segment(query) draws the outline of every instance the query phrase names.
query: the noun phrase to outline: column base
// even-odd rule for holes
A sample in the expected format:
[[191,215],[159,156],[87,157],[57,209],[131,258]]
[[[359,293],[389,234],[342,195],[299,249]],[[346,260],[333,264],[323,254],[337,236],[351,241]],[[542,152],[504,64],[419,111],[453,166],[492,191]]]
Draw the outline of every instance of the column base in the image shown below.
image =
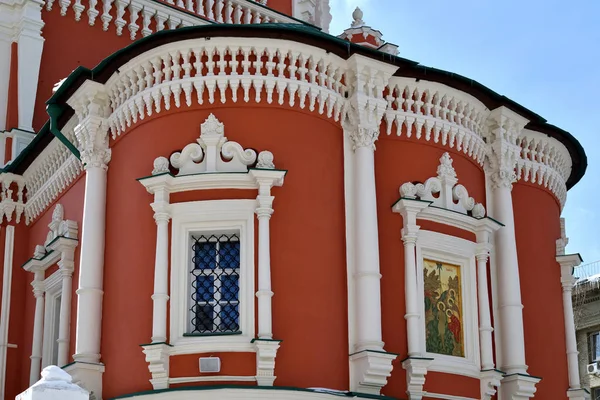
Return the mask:
[[481,371],[480,381],[481,395],[481,400],[491,400],[496,393],[499,386],[504,375],[503,371],[492,369],[490,370],[485,370]]
[[169,362],[171,347],[171,345],[164,343],[153,343],[151,344],[146,344],[141,346],[146,357],[148,364],[149,371],[151,375],[150,383],[152,384],[154,390],[169,388]]
[[88,363],[76,361],[63,367],[63,370],[72,376],[74,385],[76,384],[90,392],[89,399],[92,400],[102,400],[102,375],[106,369],[103,363]]
[[382,351],[364,350],[350,355],[350,374],[351,378],[350,387],[350,391],[359,393],[363,393],[376,395],[380,395],[383,387],[387,384],[387,380],[391,374],[393,368],[392,363],[397,357],[397,354]]
[[573,400],[589,400],[590,398],[590,393],[585,389],[582,388],[578,389],[570,389],[567,391],[567,395],[568,399]]
[[523,374],[510,374],[512,375],[507,375],[502,379],[500,389],[498,392],[498,400],[527,400],[533,398],[536,391],[536,386],[541,380],[541,378]]
[[280,346],[281,340],[269,339],[253,339],[252,342],[254,344],[256,351],[256,380],[258,386],[273,386],[276,377],[274,373],[275,367],[275,359]]
[[407,394],[411,400],[421,400],[425,394],[424,390],[425,376],[427,373],[427,369],[433,360],[433,358],[428,358],[410,357],[402,361],[402,367],[406,370],[407,388]]

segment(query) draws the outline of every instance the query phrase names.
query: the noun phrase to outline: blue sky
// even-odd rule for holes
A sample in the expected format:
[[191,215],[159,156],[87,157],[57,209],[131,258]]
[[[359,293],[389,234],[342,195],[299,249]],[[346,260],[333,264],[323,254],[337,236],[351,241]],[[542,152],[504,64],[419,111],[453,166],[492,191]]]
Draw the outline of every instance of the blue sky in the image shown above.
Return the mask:
[[407,0],[331,0],[333,19],[330,32],[337,35],[350,25],[352,12],[357,5],[363,9],[365,23],[383,32],[385,40],[400,46],[400,56],[431,66],[467,76],[516,101],[542,116],[552,123],[572,133],[582,144],[588,156],[588,168],[585,176],[570,192],[562,216],[566,218],[567,232],[570,241],[567,251],[581,254],[586,263],[600,260],[600,241],[595,230],[600,224],[600,214],[597,197],[600,190],[600,124],[594,120],[600,116],[600,0],[501,0],[460,0],[456,1],[438,0],[423,1]]

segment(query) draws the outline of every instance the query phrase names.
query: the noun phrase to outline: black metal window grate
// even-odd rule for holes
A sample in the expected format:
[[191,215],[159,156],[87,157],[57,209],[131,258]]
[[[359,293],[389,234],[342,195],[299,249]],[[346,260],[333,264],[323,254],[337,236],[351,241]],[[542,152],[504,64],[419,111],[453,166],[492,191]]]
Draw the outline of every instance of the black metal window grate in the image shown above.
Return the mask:
[[239,236],[235,234],[214,234],[210,235],[192,235],[191,280],[191,298],[190,319],[191,325],[190,334],[222,334],[239,333],[239,304],[240,244]]

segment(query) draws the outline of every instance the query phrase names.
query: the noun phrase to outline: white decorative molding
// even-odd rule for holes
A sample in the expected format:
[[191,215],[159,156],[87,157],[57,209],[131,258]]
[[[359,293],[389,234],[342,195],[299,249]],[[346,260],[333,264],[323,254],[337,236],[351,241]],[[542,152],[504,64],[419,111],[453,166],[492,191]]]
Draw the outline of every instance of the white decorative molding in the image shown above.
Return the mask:
[[0,221],[7,220],[5,221],[10,222],[14,219],[17,224],[19,223],[24,212],[25,208],[24,193],[25,185],[25,181],[22,176],[10,173],[0,173]]
[[294,17],[313,25],[320,27],[324,32],[329,33],[330,24],[332,20],[331,9],[329,0],[292,0],[292,13]]
[[[54,346],[58,346],[58,355],[57,364],[64,365],[68,364],[70,333],[72,280],[75,248],[78,244],[78,230],[76,221],[64,220],[64,211],[61,204],[57,204],[53,213],[51,221],[48,226],[49,230],[44,244],[36,246],[34,256],[23,265],[23,269],[34,274],[33,286],[36,302],[30,376],[30,385],[39,378],[40,363],[48,363]],[[43,325],[53,322],[54,302],[60,294],[61,299],[57,343],[50,343],[55,329],[43,329]],[[60,270],[44,280],[45,271],[54,264],[58,264]],[[45,295],[49,292],[53,293],[52,298],[44,300]]]
[[[224,125],[211,113],[206,121],[201,126],[201,134],[196,143],[186,145],[182,151],[174,153],[170,158],[171,163],[173,167],[179,170],[178,175],[185,175],[201,173],[222,172],[248,172],[248,166],[255,163],[257,156],[255,151],[251,149],[244,150],[242,146],[235,142],[229,142],[224,135]],[[264,166],[264,155],[262,165]]]
[[[27,201],[25,205],[25,216],[27,225],[36,218],[51,204],[57,199],[60,195],[83,171],[82,164],[58,138],[54,138],[35,159],[23,174],[27,191]],[[73,116],[65,125],[61,131],[66,138],[76,144],[74,129],[77,122],[77,117]]]
[[430,358],[412,357],[405,359],[402,363],[402,367],[406,370],[407,392],[411,400],[421,400],[426,393],[424,389],[427,371],[432,361]]
[[388,136],[392,134],[394,127],[397,136],[401,136],[405,127],[407,137],[434,143],[461,151],[482,165],[485,157],[485,144],[483,137],[486,127],[485,122],[490,112],[481,101],[468,94],[439,83],[402,77],[392,77],[389,84],[387,100],[388,104],[385,115]]
[[150,382],[154,390],[165,389],[169,387],[169,364],[170,348],[171,346],[165,343],[156,343],[152,344],[142,345],[143,351],[145,355],[145,359],[148,364],[149,371],[151,374]]
[[485,370],[481,372],[480,382],[480,386],[481,400],[492,400],[497,393],[497,389],[500,385],[503,377],[503,372],[496,370]]
[[448,152],[445,152],[440,159],[440,164],[437,169],[437,177],[433,177],[426,180],[424,184],[414,184],[409,182],[402,185],[400,189],[400,193],[402,197],[421,200],[430,202],[435,206],[464,214],[470,213],[474,218],[483,218],[485,215],[485,209],[481,203],[476,203],[473,197],[469,197],[467,189],[462,185],[457,185],[458,180],[454,169],[452,165],[453,161]]
[[534,397],[536,390],[537,392],[536,386],[542,379],[528,375],[512,374],[503,377],[501,384],[500,398],[506,398],[506,393],[510,393],[511,397],[511,400],[528,400]]
[[[209,25],[214,22],[232,24],[286,23],[300,24],[299,21],[248,0],[184,0],[167,0],[161,1],[139,0],[105,0],[101,2],[97,0],[74,0],[72,7],[71,0],[58,0],[61,16],[69,14],[78,22],[84,19],[87,24],[93,26],[97,23],[102,25],[102,30],[107,31],[113,26],[117,36],[128,34],[132,40],[147,36],[155,32],[183,27],[202,25]],[[55,0],[45,0],[46,10],[50,11],[54,6]]]
[[375,351],[364,350],[350,355],[350,372],[351,376],[350,389],[352,392],[365,393],[375,395],[380,395],[383,387],[387,384],[387,380],[391,375],[393,368],[392,362],[397,358],[397,354]]
[[256,349],[256,376],[255,378],[258,386],[273,386],[276,378],[274,373],[275,369],[275,361],[278,349],[279,349],[281,341],[277,340],[255,339],[253,343]]
[[572,161],[569,153],[566,147],[557,140],[541,133],[525,129],[521,135],[517,140],[517,144],[521,147],[520,157],[517,161],[516,172],[516,179],[519,181],[529,182],[533,184],[537,184],[547,189],[556,196],[562,208],[566,202],[567,192],[566,182],[570,175],[572,170]]
[[[378,48],[384,45],[383,34],[379,31],[371,27],[366,25],[363,19],[364,12],[357,6],[352,15],[353,21],[350,28],[344,30],[344,32],[337,37],[372,48]],[[363,36],[364,42],[360,42],[351,39],[357,35]],[[370,36],[375,43],[375,45],[367,40]]]
[[[193,102],[202,105],[207,100],[211,105],[217,101],[222,103],[242,101],[247,103],[251,101],[284,104],[286,95],[289,106],[297,105],[339,121],[345,102],[346,87],[343,83],[347,64],[343,59],[319,48],[286,40],[270,39],[261,39],[259,47],[253,38],[216,37],[209,39],[195,39],[167,44],[134,58],[118,69],[105,84],[112,110],[109,121],[113,138],[121,134],[134,124],[148,116],[174,107],[190,106]],[[224,61],[227,56],[235,55],[231,61]],[[206,62],[198,60],[203,56],[207,57]],[[249,96],[252,87],[255,96]],[[250,63],[250,57],[258,59]]]

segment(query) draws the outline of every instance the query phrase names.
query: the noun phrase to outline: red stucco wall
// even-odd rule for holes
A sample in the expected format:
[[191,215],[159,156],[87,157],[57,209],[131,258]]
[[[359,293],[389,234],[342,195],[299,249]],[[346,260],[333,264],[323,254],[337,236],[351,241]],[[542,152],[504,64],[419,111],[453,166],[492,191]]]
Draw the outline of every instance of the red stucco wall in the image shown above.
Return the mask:
[[554,196],[538,186],[520,182],[513,186],[513,202],[522,299],[525,337],[526,362],[529,366],[528,373],[543,378],[537,387],[536,398],[544,399],[565,398],[568,387],[568,380],[564,326],[564,316],[562,300],[562,289],[560,279],[560,267],[555,258],[556,250],[556,241],[560,236],[560,209]]
[[[271,257],[273,297],[273,337],[284,339],[277,357],[277,386],[348,388],[347,326],[342,133],[338,126],[318,116],[284,108],[226,104],[218,108],[172,110],[138,124],[115,143],[108,175],[107,207],[111,211],[107,221],[102,352],[107,367],[104,377],[106,397],[142,390],[150,389],[148,369],[139,344],[148,343],[151,333],[154,254],[156,229],[149,204],[153,198],[135,179],[150,174],[154,157],[169,155],[199,137],[199,127],[211,111],[225,124],[225,135],[231,140],[260,151],[264,149],[274,152],[276,167],[289,170],[284,186],[273,190],[275,212],[271,220]],[[183,376],[197,375],[197,362],[193,363],[184,357],[173,358],[171,368]],[[229,197],[232,191],[222,191],[217,195],[208,191],[174,196],[174,201],[183,201]],[[254,370],[254,359],[240,353],[237,368]],[[256,192],[240,191],[244,197],[255,198]],[[117,378],[125,374],[129,377],[126,381]],[[120,307],[126,301],[129,307]]]

